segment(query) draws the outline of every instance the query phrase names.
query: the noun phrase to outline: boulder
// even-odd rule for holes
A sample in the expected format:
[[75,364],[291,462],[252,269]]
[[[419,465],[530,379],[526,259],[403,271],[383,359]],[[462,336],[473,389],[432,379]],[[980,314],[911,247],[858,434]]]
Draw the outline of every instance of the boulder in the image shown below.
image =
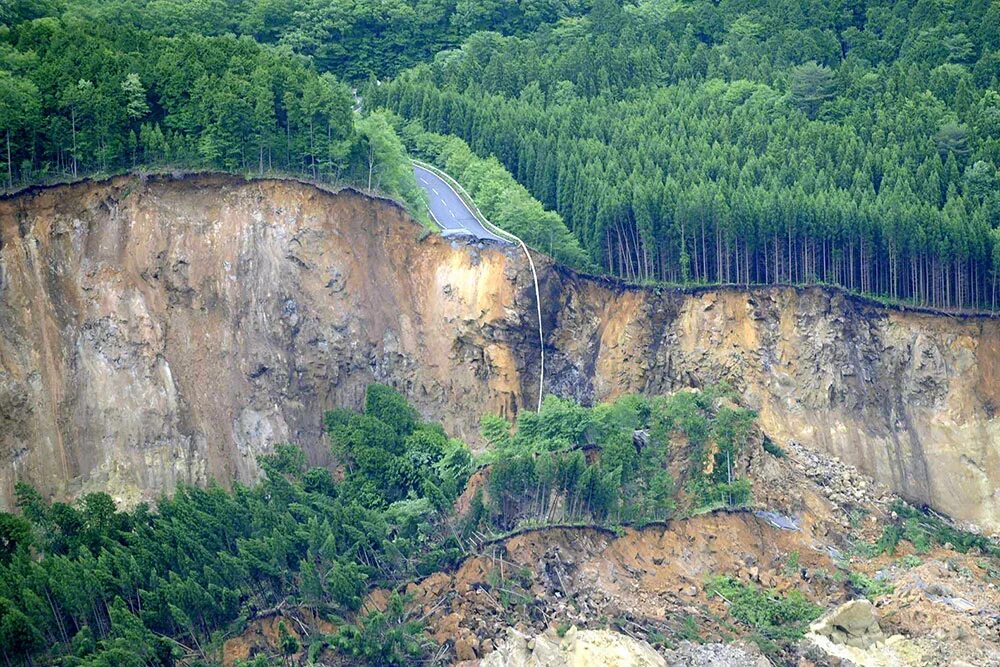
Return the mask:
[[832,610],[813,623],[806,634],[804,648],[809,651],[818,649],[825,657],[825,662],[857,665],[859,667],[921,667],[928,664],[941,664],[933,660],[918,643],[900,635],[886,636],[879,625],[872,604],[866,600],[854,600]]
[[866,649],[879,642],[884,642],[886,638],[875,616],[873,606],[869,600],[854,600],[840,606],[825,614],[811,625],[809,633],[825,637],[835,644],[842,644],[862,649]]

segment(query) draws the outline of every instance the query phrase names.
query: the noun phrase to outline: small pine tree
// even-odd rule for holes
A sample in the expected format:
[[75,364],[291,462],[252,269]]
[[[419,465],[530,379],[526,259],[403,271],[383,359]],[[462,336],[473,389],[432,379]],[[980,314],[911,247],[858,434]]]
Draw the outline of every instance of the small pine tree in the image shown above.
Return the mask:
[[300,649],[300,644],[297,638],[289,631],[287,626],[284,621],[279,621],[278,628],[278,642],[283,658],[283,662],[286,666],[292,664],[292,658]]

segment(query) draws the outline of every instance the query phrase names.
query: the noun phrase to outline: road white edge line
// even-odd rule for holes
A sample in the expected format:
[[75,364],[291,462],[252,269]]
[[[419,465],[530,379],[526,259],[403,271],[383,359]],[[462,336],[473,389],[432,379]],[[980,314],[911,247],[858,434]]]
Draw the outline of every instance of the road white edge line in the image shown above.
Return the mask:
[[[489,231],[482,223],[483,220],[501,234],[509,236],[517,241],[521,246],[528,260],[532,274],[536,298],[536,306],[538,321],[538,329],[540,344],[540,364],[538,398],[538,412],[542,409],[545,361],[544,337],[540,299],[540,292],[537,273],[532,257],[524,241],[517,236],[490,223],[483,214],[479,212],[482,219],[480,223],[484,230]],[[465,201],[449,182],[431,171],[419,165],[414,165],[426,172],[432,174],[446,185],[463,203],[468,210],[468,207]],[[475,206],[474,199],[466,192],[469,201]],[[478,221],[479,217],[473,210],[469,210]],[[503,239],[497,233],[491,232],[498,238]],[[454,182],[464,191],[460,183]]]

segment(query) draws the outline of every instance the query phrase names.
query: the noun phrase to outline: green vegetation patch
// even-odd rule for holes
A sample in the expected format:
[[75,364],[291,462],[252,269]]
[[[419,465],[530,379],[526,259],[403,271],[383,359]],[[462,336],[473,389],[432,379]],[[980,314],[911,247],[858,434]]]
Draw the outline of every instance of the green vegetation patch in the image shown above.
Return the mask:
[[[334,637],[294,637],[287,627],[278,647],[286,659],[304,646],[312,656],[328,647],[373,664],[411,664],[424,658],[429,645],[402,598],[392,597],[386,611],[360,613],[362,602],[373,585],[395,590],[413,579],[453,567],[478,539],[525,526],[570,522],[614,526],[667,519],[675,510],[677,491],[670,464],[695,481],[696,502],[731,504],[750,494],[747,481],[730,476],[744,458],[752,415],[729,404],[723,387],[652,398],[629,396],[591,408],[549,396],[538,413],[521,412],[516,427],[499,418],[484,416],[481,430],[492,448],[477,461],[462,442],[448,437],[439,424],[428,422],[393,388],[376,384],[367,388],[363,412],[339,409],[324,414],[324,425],[337,468],[310,467],[302,449],[283,443],[259,460],[265,478],[250,488],[236,483],[233,489],[180,487],[173,496],[123,512],[106,493],[90,493],[75,503],[49,502],[30,486],[16,485],[19,514],[0,513],[0,645],[12,662],[58,663],[78,667],[117,665],[154,667],[212,662],[225,639],[241,632],[260,610],[310,610],[335,621],[342,630]],[[514,616],[531,607],[529,572],[516,571],[507,579],[489,581],[499,603]],[[472,491],[467,513],[457,517],[453,510],[477,466],[484,467],[485,482]]]
[[988,537],[957,529],[935,514],[921,511],[901,501],[897,501],[893,506],[892,511],[897,517],[885,526],[880,537],[873,545],[863,544],[857,547],[858,552],[869,557],[873,557],[883,553],[894,554],[897,546],[902,539],[911,543],[918,554],[926,553],[934,546],[950,545],[957,552],[966,553],[973,549],[992,557],[1000,557],[1000,546]]
[[857,592],[872,601],[879,597],[892,593],[894,589],[890,583],[872,578],[863,573],[853,571],[848,573],[848,582]]
[[375,610],[363,615],[356,623],[344,626],[331,639],[330,644],[344,655],[349,656],[367,665],[388,666],[410,665],[423,660],[431,647],[431,643],[423,633],[423,623],[406,611],[406,598],[394,592],[390,597],[385,611]]
[[725,399],[726,387],[713,387],[701,392],[681,392],[665,397],[626,396],[613,403],[587,408],[549,395],[538,413],[525,412],[519,415],[516,427],[497,417],[485,416],[480,429],[491,448],[478,463],[491,466],[488,485],[489,519],[494,529],[510,530],[520,525],[560,522],[598,523],[610,526],[664,520],[675,512],[679,486],[671,471],[671,464],[681,471],[689,503],[698,510],[745,506],[751,499],[751,481],[740,476],[752,432],[754,413],[736,407]]
[[711,577],[705,586],[706,593],[727,601],[730,615],[752,631],[750,637],[769,653],[774,653],[781,648],[802,638],[810,623],[822,614],[822,608],[810,602],[800,591],[794,590],[783,596],[773,590],[763,590],[751,584],[745,584],[727,576]]

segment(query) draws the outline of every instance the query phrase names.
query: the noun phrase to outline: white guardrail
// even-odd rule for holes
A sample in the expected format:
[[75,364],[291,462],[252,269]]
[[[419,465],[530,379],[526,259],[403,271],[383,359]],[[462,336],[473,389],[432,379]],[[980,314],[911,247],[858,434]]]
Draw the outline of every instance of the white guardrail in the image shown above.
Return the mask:
[[528,260],[533,279],[536,301],[540,350],[540,359],[539,382],[537,409],[541,409],[543,394],[545,362],[544,341],[539,284],[536,269],[528,248],[524,241],[515,235],[498,227],[489,221],[483,213],[479,210],[471,196],[458,182],[449,175],[435,166],[419,160],[413,159],[413,163],[433,173],[443,180],[449,187],[470,209],[485,229],[503,238],[508,239],[519,244]]

